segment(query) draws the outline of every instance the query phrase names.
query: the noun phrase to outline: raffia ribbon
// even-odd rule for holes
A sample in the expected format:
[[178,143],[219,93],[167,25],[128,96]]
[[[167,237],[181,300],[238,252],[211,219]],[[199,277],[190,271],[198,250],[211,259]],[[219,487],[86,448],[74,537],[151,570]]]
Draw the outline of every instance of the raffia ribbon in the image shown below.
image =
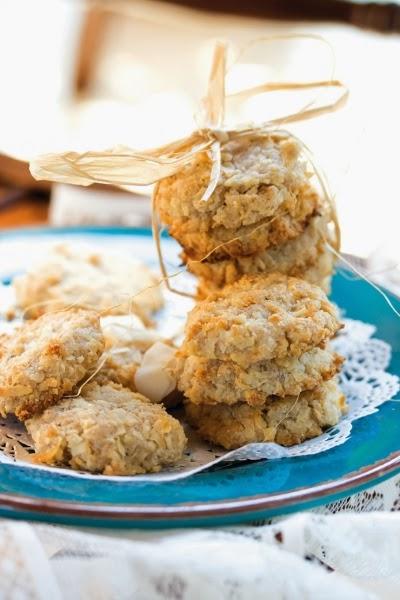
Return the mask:
[[[30,171],[35,179],[87,186],[96,183],[119,185],[146,185],[151,184],[176,173],[192,160],[195,155],[201,152],[209,151],[213,162],[211,181],[204,195],[205,200],[210,197],[218,181],[220,156],[219,148],[222,142],[252,133],[269,134],[273,130],[278,132],[277,127],[283,124],[298,122],[336,111],[344,105],[348,96],[348,89],[339,81],[334,79],[308,82],[266,83],[226,96],[225,91],[226,57],[226,44],[216,43],[207,94],[203,101],[204,113],[202,126],[189,136],[166,145],[140,152],[123,146],[103,151],[52,153],[39,156],[30,162]],[[224,111],[226,99],[233,98],[241,100],[263,93],[279,91],[295,92],[301,90],[323,88],[340,88],[341,94],[334,102],[318,107],[306,108],[259,125],[244,126],[229,130],[223,128]],[[317,36],[289,35],[271,37],[259,41],[273,41],[278,39],[307,38],[324,41]]]
[[[88,186],[94,183],[109,184],[120,186],[153,184],[178,172],[199,153],[208,152],[211,160],[211,167],[209,183],[201,198],[207,202],[219,182],[221,167],[221,145],[227,142],[251,134],[268,136],[272,133],[286,137],[295,137],[281,126],[313,118],[339,110],[346,102],[349,92],[345,85],[337,79],[322,80],[307,82],[289,82],[283,83],[269,82],[229,95],[225,93],[226,62],[227,48],[224,43],[216,43],[207,93],[202,102],[203,113],[200,122],[200,127],[189,136],[160,147],[139,152],[124,146],[120,146],[104,151],[70,152],[41,155],[30,162],[30,171],[35,179],[43,179],[56,182]],[[240,101],[259,94],[283,91],[294,93],[300,90],[320,89],[321,88],[335,88],[340,90],[339,98],[329,103],[314,108],[309,105],[295,112],[258,125],[254,124],[241,126],[231,129],[224,128],[225,103],[227,99],[236,99]],[[340,245],[340,233],[333,199],[328,189],[324,176],[316,164],[313,155],[303,142],[297,138],[303,153],[312,165],[321,186],[325,202],[330,206],[335,229],[334,247],[339,251]],[[327,44],[326,40],[316,35],[290,34],[273,36],[252,42],[253,47],[256,43],[295,39],[310,39]],[[162,257],[155,207],[153,201],[153,228],[163,276],[170,290],[169,279]]]

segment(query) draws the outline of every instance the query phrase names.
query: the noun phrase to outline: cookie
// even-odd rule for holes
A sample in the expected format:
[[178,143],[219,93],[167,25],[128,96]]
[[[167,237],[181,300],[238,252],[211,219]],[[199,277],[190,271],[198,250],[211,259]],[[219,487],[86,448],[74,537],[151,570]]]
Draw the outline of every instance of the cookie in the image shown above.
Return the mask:
[[303,232],[295,238],[282,244],[252,255],[216,260],[211,257],[207,260],[198,262],[195,256],[191,256],[186,252],[182,252],[182,260],[188,266],[188,270],[200,278],[199,297],[205,297],[209,292],[217,290],[236,281],[245,274],[266,274],[277,272],[287,275],[302,278],[323,288],[327,285],[333,270],[335,258],[326,245],[326,241],[330,239],[328,227],[328,217],[321,215],[314,216]]
[[55,403],[64,395],[72,392],[79,382],[94,371],[104,348],[104,339],[96,313],[82,310],[59,312],[46,314],[34,321],[24,323],[10,335],[2,335],[0,341],[0,413],[3,417],[13,412],[19,419],[24,420]]
[[142,263],[133,258],[110,251],[106,252],[93,251],[87,246],[80,248],[64,245],[55,247],[41,263],[33,267],[26,273],[14,279],[13,284],[15,289],[17,305],[25,311],[25,317],[36,318],[42,314],[72,306],[96,310],[104,314],[124,315],[134,312],[147,322],[150,318],[152,313],[163,306],[163,298],[156,276]]
[[320,288],[305,281],[279,274],[273,274],[266,276],[244,276],[237,282],[210,296],[206,300],[199,302],[189,314],[185,331],[185,338],[182,348],[183,354],[234,362],[245,368],[255,362],[288,356],[298,356],[316,347],[323,347],[326,343],[341,327],[336,308],[330,303],[325,294]]
[[178,356],[178,387],[192,404],[226,404],[231,405],[241,401],[252,406],[262,406],[269,401],[272,395],[282,397],[290,395],[297,395],[301,392],[315,388],[335,376],[340,369],[343,359],[338,355],[326,349],[316,348],[305,353],[298,357],[286,357],[269,361],[254,362],[246,370],[234,363],[229,361],[212,360],[192,355],[187,357]]
[[320,198],[311,184],[307,165],[300,157],[300,147],[294,139],[273,134],[267,135],[250,135],[222,144],[221,171],[217,187],[207,202],[201,199],[210,181],[211,161],[206,153],[197,155],[193,161],[176,174],[161,181],[156,189],[155,204],[162,221],[168,226],[170,234],[184,247],[187,252],[200,258],[212,251],[214,259],[232,256],[240,256],[260,252],[273,245],[277,245],[297,236],[304,230],[309,219],[321,206]]
[[[330,294],[331,288],[332,276],[334,264],[334,257],[328,250],[320,254],[316,264],[307,267],[304,271],[296,268],[285,274],[302,279],[321,288],[326,294]],[[197,300],[203,300],[212,294],[221,290],[222,286],[217,286],[213,280],[200,277],[198,281],[196,296]],[[249,269],[261,275],[263,273],[262,269]],[[264,274],[269,274],[268,269]]]
[[285,446],[291,446],[320,435],[328,428],[337,424],[341,416],[346,410],[346,402],[344,396],[335,380],[330,380],[314,390],[304,392],[299,395],[273,399],[262,407],[253,407],[245,403],[238,403],[231,406],[224,404],[220,404],[213,406],[188,403],[184,406],[187,420],[205,440],[221,446],[228,450],[238,448],[249,443],[272,442]]
[[86,385],[79,397],[65,400],[26,422],[27,429],[33,439],[36,452],[35,460],[46,464],[70,467],[74,469],[109,475],[130,475],[159,471],[162,467],[176,464],[181,459],[186,443],[186,438],[181,424],[166,412],[162,406],[153,404],[146,398],[115,384],[101,386],[96,383]]

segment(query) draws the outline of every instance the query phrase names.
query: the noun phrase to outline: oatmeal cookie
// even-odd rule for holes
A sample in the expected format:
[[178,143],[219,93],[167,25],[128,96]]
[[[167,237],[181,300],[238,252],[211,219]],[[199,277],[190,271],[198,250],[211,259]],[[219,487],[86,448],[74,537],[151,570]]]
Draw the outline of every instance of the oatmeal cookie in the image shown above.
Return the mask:
[[0,342],[0,413],[3,417],[13,412],[19,419],[24,420],[57,402],[62,396],[71,392],[80,381],[94,371],[104,348],[104,340],[96,313],[82,310],[49,313],[33,321],[25,323],[11,334],[2,336]]
[[305,281],[279,274],[273,274],[266,276],[244,276],[237,282],[210,296],[205,300],[197,304],[188,316],[182,350],[184,354],[235,362],[245,368],[257,361],[294,356],[298,356],[315,347],[323,347],[326,343],[341,327],[336,308],[330,303],[325,294],[320,288]]
[[80,248],[76,246],[61,245],[54,248],[43,262],[31,268],[27,273],[15,278],[13,282],[16,294],[17,305],[25,311],[26,318],[36,318],[45,312],[66,308],[72,305],[96,310],[105,314],[123,315],[133,311],[147,322],[152,313],[163,306],[163,300],[160,288],[157,284],[158,280],[144,264],[130,257],[110,251],[106,252],[93,251],[87,246]]
[[314,390],[304,392],[297,396],[289,396],[285,398],[276,398],[261,408],[252,407],[245,403],[238,403],[231,406],[220,404],[214,406],[204,405],[196,405],[188,402],[185,406],[186,416],[189,422],[199,433],[202,437],[210,442],[220,445],[229,450],[237,448],[249,443],[258,442],[273,442],[286,446],[291,446],[320,435],[325,429],[338,423],[341,416],[346,410],[346,402],[344,396],[335,380],[330,380]]
[[[303,271],[297,268],[283,274],[305,280],[309,283],[316,285],[322,289],[326,294],[330,294],[333,269],[334,265],[334,256],[327,250],[322,252],[314,265],[308,267]],[[196,295],[197,300],[203,300],[212,294],[221,290],[223,286],[217,286],[213,280],[200,277],[198,280]],[[276,271],[266,271],[251,268],[250,273],[265,274],[269,274]],[[239,278],[244,275],[238,275]]]
[[96,383],[86,385],[79,397],[65,400],[47,410],[41,415],[27,421],[26,426],[33,439],[36,452],[36,459],[40,462],[52,465],[67,466],[74,469],[110,475],[130,475],[159,471],[162,467],[175,464],[181,459],[186,443],[186,438],[181,424],[166,412],[162,406],[152,404],[147,398],[115,384],[101,386]]
[[222,148],[221,174],[217,187],[209,200],[203,201],[202,196],[209,182],[211,163],[206,153],[198,155],[178,173],[161,181],[156,190],[155,199],[157,209],[163,222],[168,225],[170,233],[189,253],[201,258],[221,244],[225,245],[213,253],[214,258],[245,255],[263,251],[271,245],[280,244],[300,234],[306,226],[309,219],[320,207],[321,201],[312,185],[306,163],[300,159],[300,148],[296,140],[276,135],[251,135],[225,143]]
[[178,387],[193,404],[234,404],[238,402],[244,402],[252,406],[262,406],[269,401],[271,396],[277,396],[281,397],[298,394],[317,387],[337,374],[343,362],[340,356],[326,349],[316,348],[305,353],[298,357],[286,357],[269,361],[263,361],[254,363],[245,369],[234,363],[229,361],[212,360],[195,356],[183,357],[178,354]]
[[196,257],[183,252],[181,256],[189,271],[200,277],[199,296],[204,297],[211,291],[221,288],[236,281],[244,274],[266,274],[277,272],[290,276],[303,278],[322,287],[326,286],[332,273],[335,257],[326,246],[325,239],[329,240],[328,221],[327,217],[320,215],[313,217],[304,231],[297,237],[285,243],[252,255],[226,259],[216,260],[212,258],[198,263]]

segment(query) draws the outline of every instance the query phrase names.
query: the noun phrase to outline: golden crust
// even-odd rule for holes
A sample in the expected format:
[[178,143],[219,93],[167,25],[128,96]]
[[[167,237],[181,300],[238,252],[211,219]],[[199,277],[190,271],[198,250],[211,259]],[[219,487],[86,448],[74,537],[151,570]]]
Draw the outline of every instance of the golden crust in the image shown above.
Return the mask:
[[14,284],[18,306],[23,309],[28,318],[35,318],[47,312],[66,308],[72,305],[96,310],[105,314],[123,315],[133,311],[146,321],[152,313],[163,306],[162,292],[157,284],[157,279],[144,264],[120,254],[93,251],[87,248],[71,247],[67,245],[61,245],[54,248],[43,262],[35,266],[26,273],[14,279]]
[[295,277],[300,277],[325,289],[330,279],[333,269],[335,258],[326,246],[325,239],[329,239],[328,220],[325,216],[318,215],[313,217],[304,231],[297,237],[279,246],[275,246],[256,254],[228,259],[214,260],[211,256],[209,260],[198,262],[186,252],[181,253],[182,259],[188,266],[188,270],[200,277],[199,297],[203,298],[211,292],[217,290],[238,280],[244,274],[267,274],[276,272]]
[[346,403],[345,398],[334,379],[323,384],[315,390],[304,392],[298,396],[291,396],[271,401],[262,408],[252,407],[245,403],[239,403],[231,406],[220,404],[213,406],[192,404],[188,402],[185,406],[186,416],[189,422],[198,432],[202,437],[210,442],[220,445],[229,450],[237,448],[249,443],[273,442],[286,446],[291,446],[320,435],[325,429],[338,423],[339,419],[346,409]]
[[166,412],[162,406],[152,404],[147,398],[115,384],[101,386],[96,383],[86,385],[80,397],[65,400],[53,407],[49,408],[41,415],[27,421],[26,425],[35,445],[37,461],[52,465],[68,466],[74,469],[110,475],[132,475],[142,473],[159,471],[162,467],[175,464],[181,459],[186,443],[186,438],[180,423]]
[[299,357],[287,357],[270,361],[263,361],[252,364],[249,368],[245,369],[232,362],[207,359],[195,356],[184,357],[178,352],[178,389],[183,392],[189,401],[196,404],[234,404],[238,402],[244,402],[252,406],[262,406],[274,396],[284,397],[290,395],[297,395],[303,391],[310,390],[317,387],[337,374],[343,362],[342,357],[328,350],[316,348],[305,353]]
[[[156,190],[156,205],[162,220],[168,225],[171,235],[180,242],[191,255],[201,258],[223,243],[223,247],[212,253],[215,258],[246,255],[265,250],[268,246],[280,244],[300,234],[311,215],[317,211],[320,205],[320,198],[310,183],[310,175],[304,162],[299,159],[300,149],[295,139],[284,139],[278,135],[262,136],[252,135],[228,142],[222,147],[222,163],[220,179],[215,191],[207,202],[200,200],[209,182],[211,164],[207,154],[197,155],[192,162],[178,173],[161,181]],[[237,237],[242,239],[230,241]]]
[[0,413],[3,417],[13,412],[19,419],[24,420],[57,402],[62,396],[71,392],[79,382],[93,371],[104,348],[104,341],[97,315],[93,311],[72,310],[56,313],[49,313],[36,320],[24,324],[10,335],[3,335],[0,342]]
[[208,297],[205,301],[199,302],[189,314],[186,326],[185,339],[182,348],[183,354],[235,362],[245,368],[255,362],[288,356],[298,356],[316,347],[323,347],[326,343],[341,327],[336,309],[329,301],[323,291],[318,287],[301,280],[278,274],[273,274],[266,276],[244,276],[239,281]]

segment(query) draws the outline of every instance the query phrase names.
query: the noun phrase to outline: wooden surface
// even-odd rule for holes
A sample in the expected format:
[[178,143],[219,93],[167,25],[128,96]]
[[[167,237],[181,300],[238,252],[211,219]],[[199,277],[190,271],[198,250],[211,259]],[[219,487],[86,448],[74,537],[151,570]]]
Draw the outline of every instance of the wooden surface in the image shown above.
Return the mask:
[[11,228],[23,226],[29,226],[42,225],[47,223],[50,192],[51,187],[50,183],[42,181],[38,182],[34,180],[29,171],[28,163],[0,154],[0,229],[5,228]]
[[38,226],[47,224],[49,202],[48,195],[29,192],[13,188],[0,187],[0,229],[21,227],[26,226]]
[[374,2],[369,0],[286,0],[254,0],[246,3],[236,0],[162,0],[166,2],[170,2],[198,9],[231,14],[238,14],[246,16],[252,16],[260,18],[317,21],[332,21],[349,23],[358,27],[378,30],[384,32],[400,32],[400,11],[399,0]]

